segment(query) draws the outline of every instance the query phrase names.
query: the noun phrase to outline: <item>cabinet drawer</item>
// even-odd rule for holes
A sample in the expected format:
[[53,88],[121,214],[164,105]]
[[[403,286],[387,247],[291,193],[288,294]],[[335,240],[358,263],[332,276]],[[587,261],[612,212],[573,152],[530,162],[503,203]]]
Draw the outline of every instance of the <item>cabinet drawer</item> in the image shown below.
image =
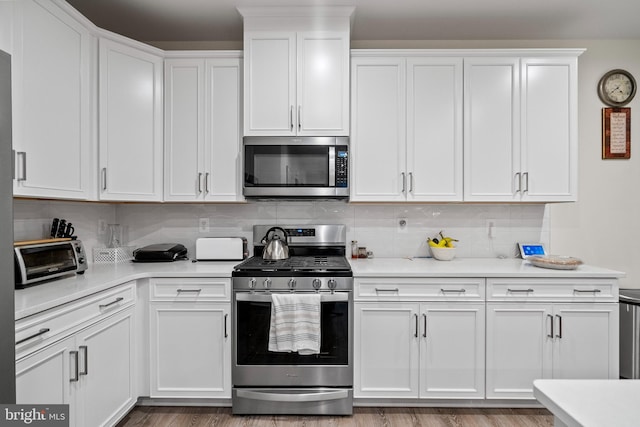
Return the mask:
[[183,301],[187,302],[200,301],[230,301],[230,279],[220,278],[221,279],[209,278],[178,278],[176,279],[154,279],[150,280],[150,295],[152,301]]
[[477,278],[388,278],[376,278],[372,279],[354,279],[354,300],[370,300],[385,301],[412,300],[465,301],[484,301],[485,289],[485,279]]
[[16,361],[28,354],[54,342],[94,322],[98,321],[134,304],[136,297],[136,282],[130,282],[124,285],[92,295],[47,311],[19,320],[15,323],[16,333]]
[[617,280],[613,279],[487,279],[487,301],[528,301],[532,302],[537,301],[595,302],[618,302]]

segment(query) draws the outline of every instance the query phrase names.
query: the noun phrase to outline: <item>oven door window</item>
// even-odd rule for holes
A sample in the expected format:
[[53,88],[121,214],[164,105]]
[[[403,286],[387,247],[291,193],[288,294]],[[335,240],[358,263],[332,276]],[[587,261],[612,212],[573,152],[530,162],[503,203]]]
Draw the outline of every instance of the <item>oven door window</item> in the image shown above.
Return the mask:
[[271,306],[271,302],[241,301],[236,301],[237,316],[236,343],[237,365],[348,365],[349,334],[348,301],[329,301],[321,303],[321,345],[320,354],[310,355],[301,355],[297,353],[273,352],[268,351]]
[[327,146],[266,145],[246,145],[245,150],[245,186],[262,187],[328,187],[330,178],[329,165],[329,150]]
[[73,247],[69,244],[61,244],[41,247],[29,248],[21,249],[22,258],[24,262],[26,272],[27,280],[30,280],[68,271],[74,271],[76,268],[76,260],[73,251]]

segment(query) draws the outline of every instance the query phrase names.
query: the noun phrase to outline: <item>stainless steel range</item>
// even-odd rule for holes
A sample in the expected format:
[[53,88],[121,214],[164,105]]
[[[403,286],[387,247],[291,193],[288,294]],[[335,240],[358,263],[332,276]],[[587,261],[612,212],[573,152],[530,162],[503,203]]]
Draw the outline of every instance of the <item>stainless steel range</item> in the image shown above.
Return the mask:
[[[234,414],[294,414],[347,415],[352,413],[353,359],[353,280],[351,268],[346,258],[346,225],[304,225],[300,226],[280,226],[288,236],[280,236],[288,242],[289,258],[275,261],[262,259],[265,245],[262,240],[271,226],[253,226],[254,256],[236,266],[232,275],[233,297],[233,361],[232,374],[233,388],[232,401]],[[270,330],[278,303],[278,295],[287,298],[302,298],[314,294],[319,302],[319,352],[268,350],[274,339],[274,331]]]

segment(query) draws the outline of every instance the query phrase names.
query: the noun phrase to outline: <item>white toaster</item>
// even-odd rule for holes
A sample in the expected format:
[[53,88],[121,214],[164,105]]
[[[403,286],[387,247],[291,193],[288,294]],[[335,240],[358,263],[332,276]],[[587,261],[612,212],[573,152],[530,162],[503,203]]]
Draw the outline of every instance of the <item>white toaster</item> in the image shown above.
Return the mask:
[[243,260],[248,256],[247,239],[240,237],[209,237],[205,238],[198,238],[196,241],[196,247],[195,254],[197,260],[210,261],[222,261]]

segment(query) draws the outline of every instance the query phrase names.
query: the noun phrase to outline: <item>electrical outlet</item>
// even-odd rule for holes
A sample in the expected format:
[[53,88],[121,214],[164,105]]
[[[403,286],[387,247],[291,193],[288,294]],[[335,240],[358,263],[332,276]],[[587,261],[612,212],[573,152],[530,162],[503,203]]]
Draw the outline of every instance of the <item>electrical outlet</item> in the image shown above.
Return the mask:
[[98,222],[98,235],[102,235],[106,234],[107,224],[105,220],[101,219],[99,219]]
[[210,228],[210,225],[209,218],[199,218],[199,232],[209,232]]
[[495,236],[495,232],[496,220],[492,219],[487,219],[486,222],[486,230],[487,236],[492,240]]
[[407,233],[408,231],[408,222],[406,218],[398,218],[398,227],[397,231],[400,233]]

